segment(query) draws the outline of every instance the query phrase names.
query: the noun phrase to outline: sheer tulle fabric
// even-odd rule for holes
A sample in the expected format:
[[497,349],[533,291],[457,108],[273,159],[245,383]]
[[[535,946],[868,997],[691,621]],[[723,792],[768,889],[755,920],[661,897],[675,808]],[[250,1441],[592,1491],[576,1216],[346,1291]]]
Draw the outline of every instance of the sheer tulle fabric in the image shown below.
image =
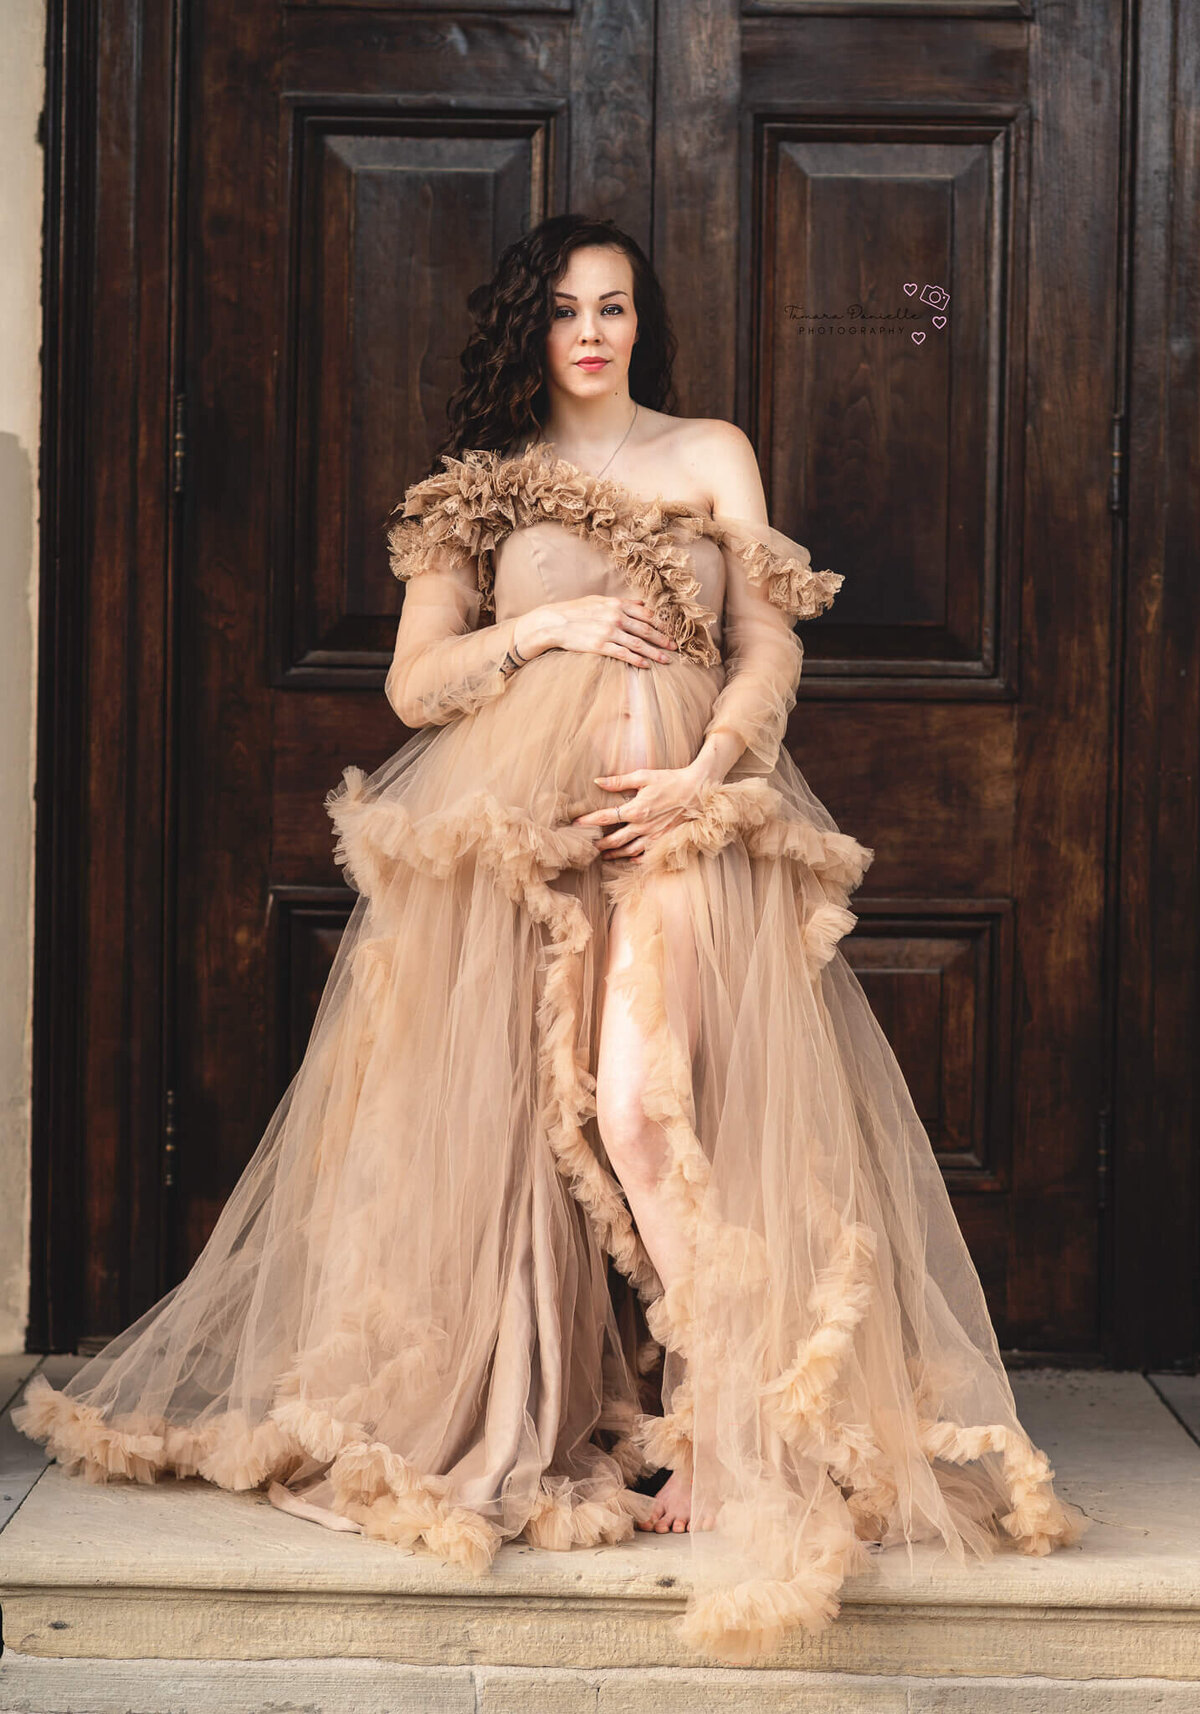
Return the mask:
[[[897,1063],[838,945],[871,853],[838,830],[780,744],[801,672],[795,621],[829,605],[841,578],[812,570],[806,549],[767,526],[643,499],[554,458],[473,454],[410,490],[391,543],[406,595],[387,695],[416,733],[370,778],[354,767],[327,800],[355,901],[301,1066],[189,1276],[58,1390],[33,1382],[17,1424],[91,1479],[197,1474],[228,1489],[264,1486],[283,1508],[481,1569],[516,1534],[551,1549],[627,1538],[651,1502],[630,1485],[655,1467],[693,1472],[693,1592],[682,1625],[697,1651],[727,1662],[758,1659],[796,1625],[816,1632],[836,1615],[843,1578],[876,1564],[864,1545],[937,1541],[959,1560],[1005,1545],[1036,1554],[1079,1539],[1088,1520],[1054,1493],[1051,1467],[1020,1426],[979,1281]],[[657,1277],[606,1157],[596,1118],[596,1048],[606,992],[617,990],[639,1022],[651,1069],[642,1104],[667,1141],[665,1181],[687,1241],[688,1266],[668,1282]],[[715,725],[735,731],[747,748],[728,778],[636,865],[603,856],[573,817],[613,801],[596,776],[688,762]],[[507,678],[500,669],[518,614],[551,595],[603,590],[647,598],[681,645],[671,661],[640,670],[603,656],[552,649]],[[606,952],[619,928],[634,956],[606,979]]]

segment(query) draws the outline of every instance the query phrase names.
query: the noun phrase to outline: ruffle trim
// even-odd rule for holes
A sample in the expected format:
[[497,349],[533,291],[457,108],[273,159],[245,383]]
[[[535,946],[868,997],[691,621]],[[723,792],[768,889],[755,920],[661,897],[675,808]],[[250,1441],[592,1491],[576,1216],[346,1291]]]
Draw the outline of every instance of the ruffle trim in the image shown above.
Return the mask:
[[622,1489],[603,1499],[578,1498],[569,1479],[561,1477],[544,1477],[524,1534],[533,1545],[555,1551],[625,1541],[632,1537],[636,1522],[647,1522],[653,1506],[653,1497]]
[[[816,1635],[840,1612],[839,1590],[848,1576],[878,1570],[865,1542],[882,1537],[895,1522],[896,1488],[884,1472],[859,1478],[862,1486],[842,1494],[854,1534],[840,1527],[824,1508],[806,1522],[802,1567],[792,1577],[750,1579],[692,1600],[679,1625],[683,1639],[694,1650],[730,1665],[758,1664],[776,1651],[788,1632],[797,1627]],[[1000,1453],[1013,1509],[997,1518],[1018,1552],[1036,1556],[1077,1543],[1093,1522],[1079,1507],[1060,1499],[1051,1488],[1054,1470],[1024,1432],[999,1425],[966,1429],[956,1422],[923,1420],[919,1422],[921,1444],[926,1456],[963,1464],[991,1452]],[[848,1460],[834,1456],[828,1460],[832,1477]],[[785,1437],[811,1451],[804,1434]],[[742,1536],[753,1540],[754,1522],[748,1519]]]
[[680,653],[707,666],[722,658],[709,630],[719,615],[698,599],[701,585],[690,566],[687,544],[704,535],[739,555],[751,580],[764,586],[770,600],[796,618],[810,618],[829,606],[844,579],[831,571],[813,572],[807,550],[784,557],[758,538],[728,526],[691,502],[641,498],[613,479],[586,473],[538,443],[516,456],[472,449],[459,458],[443,455],[444,469],[409,487],[387,536],[392,574],[403,580],[426,571],[449,568],[471,575],[480,594],[481,614],[494,613],[494,548],[513,529],[550,521],[602,546],[677,645]]
[[[739,1665],[774,1651],[785,1632],[797,1625],[814,1632],[824,1628],[840,1610],[836,1592],[848,1575],[875,1567],[863,1544],[898,1526],[897,1488],[880,1448],[865,1425],[840,1422],[838,1378],[875,1292],[877,1235],[868,1225],[847,1218],[815,1176],[808,1189],[813,1213],[822,1226],[827,1265],[819,1269],[807,1302],[811,1326],[787,1368],[763,1374],[759,1396],[764,1423],[787,1444],[822,1463],[843,1496],[840,1520],[823,1509],[809,1518],[795,1576],[753,1580],[691,1600],[681,1625],[687,1645],[722,1662]],[[652,897],[642,894],[630,932],[641,954],[615,976],[644,1038],[651,1043],[642,1106],[667,1136],[670,1163],[663,1184],[690,1239],[690,1256],[703,1256],[709,1288],[731,1293],[761,1284],[765,1260],[758,1235],[723,1222],[706,1198],[711,1166],[691,1123],[691,1068],[667,1018],[662,980],[666,948]],[[999,1451],[1010,1509],[997,1520],[1021,1552],[1038,1555],[1078,1540],[1091,1522],[1079,1509],[1053,1494],[1050,1462],[1022,1430],[999,1424],[975,1427],[918,1415],[918,1431],[925,1456],[962,1464]],[[687,1472],[691,1468],[692,1411],[690,1386],[685,1380],[662,1420],[644,1419],[636,1436],[649,1461]],[[696,1333],[694,1262],[646,1311],[653,1337],[691,1363]],[[910,1366],[917,1412],[935,1396],[929,1374]],[[756,1526],[752,1507],[744,1508],[744,1538],[752,1542]],[[728,1523],[735,1508],[726,1506],[719,1522]]]
[[848,1576],[877,1569],[862,1541],[830,1526],[817,1533],[809,1523],[809,1554],[803,1574],[792,1578],[751,1579],[714,1592],[690,1603],[679,1623],[681,1638],[696,1652],[731,1665],[753,1665],[776,1652],[788,1633],[798,1628],[815,1635],[826,1628],[841,1611],[839,1591]]
[[680,869],[696,853],[716,853],[738,838],[752,857],[787,860],[807,867],[820,882],[824,898],[807,908],[803,931],[810,968],[817,971],[831,960],[840,940],[854,928],[857,919],[848,908],[848,896],[858,888],[875,854],[848,835],[822,830],[804,821],[787,816],[783,794],[759,777],[707,783],[702,787],[699,806],[694,814],[653,841],[638,864],[643,873]]
[[[268,1483],[286,1500],[285,1480],[309,1459],[326,1465],[337,1514],[357,1524],[364,1535],[408,1548],[423,1547],[440,1559],[474,1573],[488,1569],[504,1533],[484,1515],[452,1501],[447,1479],[419,1472],[384,1442],[373,1441],[361,1423],[346,1422],[302,1397],[281,1397],[264,1420],[251,1427],[244,1412],[226,1412],[195,1430],[142,1416],[120,1429],[107,1422],[98,1408],[75,1401],[37,1374],[12,1416],[17,1429],[42,1442],[69,1473],[81,1468],[87,1480],[100,1484],[115,1477],[152,1485],[162,1475],[199,1476],[229,1491],[257,1489]],[[630,1539],[636,1520],[646,1521],[653,1498],[616,1485],[605,1493],[581,1495],[569,1478],[544,1475],[522,1532],[533,1545],[558,1550]],[[283,1377],[279,1391],[285,1393],[290,1377]]]
[[[598,859],[589,830],[541,823],[482,792],[455,811],[415,820],[397,803],[368,795],[363,770],[352,767],[326,802],[338,833],[337,858],[386,917],[389,883],[402,868],[444,877],[469,858],[481,861],[548,932],[551,944],[537,1007],[542,1114],[558,1169],[585,1210],[600,1243],[647,1297],[651,1335],[687,1362],[696,1335],[694,1270],[661,1290],[617,1182],[601,1164],[582,1131],[595,1110],[595,1084],[580,1046],[583,955],[591,929],[579,899],[548,884],[551,875]],[[811,1192],[829,1262],[819,1270],[807,1303],[809,1328],[788,1362],[761,1376],[763,1423],[787,1444],[823,1463],[845,1502],[831,1514],[828,1498],[807,1526],[795,1576],[748,1581],[692,1600],[681,1624],[689,1646],[730,1664],[760,1657],[794,1626],[821,1630],[838,1612],[837,1590],[848,1574],[873,1565],[862,1543],[897,1525],[897,1487],[867,1426],[838,1420],[838,1378],[875,1288],[875,1234],[850,1218],[815,1179]],[[427,1549],[472,1571],[489,1565],[502,1535],[491,1521],[450,1501],[445,1480],[416,1471],[357,1420],[304,1396],[311,1377],[300,1362],[282,1381],[267,1419],[251,1425],[244,1412],[230,1411],[195,1430],[131,1417],[121,1429],[36,1376],[13,1420],[21,1431],[48,1442],[55,1457],[101,1482],[113,1475],[149,1482],[166,1469],[238,1490],[285,1478],[308,1458],[325,1464],[342,1512],[370,1535]],[[710,1283],[731,1293],[760,1286],[766,1264],[761,1238],[714,1215],[708,1195],[710,1165],[694,1128],[690,1065],[667,1019],[662,975],[666,949],[653,891],[632,865],[618,883],[633,905],[637,958],[616,976],[651,1049],[644,1107],[667,1135],[670,1163],[664,1185]],[[871,854],[848,837],[785,818],[779,792],[754,778],[712,786],[697,815],[649,848],[645,868],[678,867],[739,837],[753,853],[804,862],[819,878],[831,912],[861,878]],[[920,1445],[929,1459],[961,1464],[999,1453],[1010,1507],[998,1520],[1019,1551],[1038,1555],[1079,1540],[1090,1520],[1053,1494],[1049,1461],[1019,1428],[938,1420],[933,1376],[912,1372]],[[546,1476],[526,1528],[541,1546],[624,1539],[653,1502],[624,1490],[580,1501],[564,1479]],[[692,1390],[685,1379],[664,1417],[634,1416],[610,1406],[598,1425],[618,1432],[622,1473],[641,1463],[688,1469],[692,1442]],[[377,1000],[390,971],[378,937],[362,946],[354,975]],[[841,922],[835,916],[804,937],[816,968]],[[416,1349],[397,1355],[417,1376],[424,1360]]]
[[676,1388],[671,1401],[671,1409],[660,1416],[647,1414],[640,1417],[634,1429],[634,1439],[650,1469],[657,1470],[668,1469],[683,1475],[691,1474],[694,1434],[694,1402],[690,1377],[686,1377]]
[[[595,1082],[581,1040],[583,953],[593,931],[579,898],[548,883],[560,872],[599,861],[594,829],[574,826],[566,793],[546,805],[546,822],[500,802],[491,792],[479,791],[451,810],[416,818],[401,804],[369,794],[364,770],[351,766],[324,802],[338,835],[334,855],[355,887],[385,910],[388,891],[398,871],[415,870],[444,880],[470,858],[484,865],[513,900],[521,903],[548,931],[552,948],[538,1004],[542,1114],[558,1169],[587,1213],[600,1244],[643,1295],[657,1296],[661,1289],[617,1180],[601,1163],[583,1130],[595,1110]],[[823,901],[809,908],[803,934],[814,973],[832,957],[838,941],[857,921],[845,904],[873,855],[848,836],[785,817],[782,794],[758,777],[706,785],[697,814],[649,845],[641,863],[610,875],[604,886],[613,898],[637,892],[655,869],[677,869],[700,853],[715,853],[740,836],[751,854],[806,864],[819,880]],[[381,936],[361,944],[355,962],[374,1015],[390,974]]]
[[764,587],[771,602],[797,621],[814,617],[830,606],[844,582],[844,575],[829,570],[813,571],[808,548],[802,548],[800,555],[781,556],[767,544],[741,531],[732,530],[717,521],[716,528],[720,542],[739,554],[751,581]]
[[[417,824],[393,803],[367,799],[360,770],[347,770],[347,789],[329,802],[341,836],[340,857],[380,900],[399,863],[445,875],[469,854],[477,855],[550,931],[555,950],[538,1006],[548,1130],[559,1167],[590,1216],[598,1239],[646,1296],[648,1329],[658,1343],[689,1363],[695,1336],[695,1275],[677,1278],[664,1293],[642,1248],[617,1181],[601,1167],[581,1128],[594,1109],[594,1082],[579,1048],[582,955],[590,928],[578,899],[547,885],[550,874],[597,860],[587,831],[541,824],[490,799]],[[684,1638],[697,1649],[729,1663],[757,1658],[795,1624],[820,1629],[838,1612],[836,1592],[847,1575],[873,1564],[863,1545],[897,1527],[897,1486],[867,1425],[840,1421],[838,1379],[875,1290],[876,1233],[846,1215],[816,1181],[810,1192],[829,1262],[818,1272],[807,1305],[809,1328],[788,1363],[763,1374],[760,1397],[764,1424],[791,1447],[823,1464],[841,1492],[841,1518],[809,1520],[801,1566],[792,1578],[753,1580],[692,1601],[684,1621]],[[670,1149],[665,1188],[711,1283],[729,1293],[761,1288],[767,1263],[761,1237],[718,1218],[707,1197],[711,1167],[693,1127],[690,1065],[667,1020],[662,980],[666,947],[647,875],[701,859],[740,838],[751,854],[805,865],[820,883],[821,901],[809,908],[803,936],[813,970],[820,970],[855,919],[845,904],[873,856],[850,837],[788,817],[782,794],[758,777],[710,785],[695,815],[650,845],[643,860],[605,878],[605,889],[633,904],[638,957],[613,980],[626,989],[633,1014],[652,1049],[643,1101],[647,1117],[663,1125]],[[921,1445],[929,1458],[961,1463],[998,1451],[1010,1504],[998,1522],[1022,1552],[1041,1553],[1079,1539],[1088,1520],[1052,1493],[1049,1463],[1022,1432],[998,1424],[977,1428],[936,1420],[929,1375],[913,1373]],[[685,1377],[664,1416],[641,1415],[619,1423],[622,1466],[690,1470],[693,1433],[692,1388]],[[564,1540],[569,1526],[546,1505],[547,1536]]]
[[[522,902],[533,920],[545,926],[551,945],[536,1011],[541,1115],[558,1170],[586,1212],[600,1243],[635,1286],[644,1291],[655,1289],[657,1281],[617,1179],[601,1163],[583,1131],[587,1118],[595,1112],[595,1080],[579,1042],[582,1007],[583,951],[593,933],[580,899],[548,882],[565,868],[581,868],[597,859],[594,831],[569,824],[548,826],[480,791],[454,811],[416,819],[400,805],[368,796],[362,769],[346,768],[342,785],[327,796],[326,806],[339,836],[334,855],[356,887],[385,910],[388,888],[398,869],[409,868],[444,879],[471,856],[486,867],[514,901]],[[557,815],[566,814],[565,799],[553,806]]]

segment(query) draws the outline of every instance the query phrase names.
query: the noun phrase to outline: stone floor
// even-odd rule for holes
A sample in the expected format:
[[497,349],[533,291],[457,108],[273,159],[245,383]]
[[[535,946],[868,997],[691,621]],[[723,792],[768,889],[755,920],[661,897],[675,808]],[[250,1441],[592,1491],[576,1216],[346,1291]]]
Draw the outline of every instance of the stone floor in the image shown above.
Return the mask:
[[[677,1714],[744,1709],[840,1714],[1200,1714],[1200,1378],[1126,1372],[1029,1370],[1011,1376],[1022,1421],[1055,1466],[1057,1487],[1095,1520],[1081,1543],[1041,1559],[1009,1554],[963,1568],[918,1547],[911,1576],[903,1549],[877,1556],[874,1573],[846,1583],[840,1618],[816,1639],[801,1635],[775,1661],[750,1673],[697,1665],[674,1638],[690,1575],[688,1539],[638,1535],[630,1544],[558,1555],[511,1543],[482,1580],[463,1576],[420,1556],[281,1514],[260,1493],[229,1494],[198,1481],[96,1486],[68,1476],[0,1418],[0,1583],[5,1651],[0,1663],[0,1713],[75,1714],[344,1714]],[[59,1385],[79,1359],[0,1356],[0,1402],[9,1407],[37,1366]]]

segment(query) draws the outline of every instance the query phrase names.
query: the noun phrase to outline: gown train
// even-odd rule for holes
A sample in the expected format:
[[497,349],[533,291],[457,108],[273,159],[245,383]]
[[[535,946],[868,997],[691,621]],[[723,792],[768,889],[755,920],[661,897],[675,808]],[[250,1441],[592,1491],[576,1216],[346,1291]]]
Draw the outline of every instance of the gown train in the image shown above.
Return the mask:
[[[877,1565],[869,1546],[938,1542],[959,1561],[1007,1548],[1038,1555],[1079,1540],[1089,1520],[1055,1493],[1051,1466],[1020,1425],[979,1280],[898,1064],[838,943],[856,921],[847,904],[873,854],[837,828],[782,744],[804,653],[794,625],[827,607],[841,582],[780,531],[670,500],[649,501],[535,448],[510,456],[473,452],[409,489],[390,542],[406,596],[386,693],[413,735],[372,775],[352,766],[327,801],[354,901],[303,1059],[190,1274],[59,1389],[36,1377],[14,1419],[89,1480],[199,1476],[229,1490],[264,1487],[284,1510],[483,1570],[514,1536],[554,1549],[627,1539],[652,1502],[633,1484],[657,1468],[693,1475],[692,1588],[682,1626],[694,1650],[729,1663],[763,1659],[796,1625],[815,1633],[837,1616],[843,1579]],[[607,1158],[597,1118],[597,1052],[607,994],[628,1005],[646,1049],[640,1105],[665,1140],[663,1182],[686,1242],[687,1262],[663,1288]],[[729,775],[636,863],[608,857],[572,818],[614,800],[595,780],[631,768],[683,766],[716,726],[738,733],[745,749]],[[679,647],[645,670],[593,653],[549,650],[507,677],[501,667],[518,616],[540,602],[631,591],[651,604]],[[618,926],[633,955],[606,975],[607,949]]]

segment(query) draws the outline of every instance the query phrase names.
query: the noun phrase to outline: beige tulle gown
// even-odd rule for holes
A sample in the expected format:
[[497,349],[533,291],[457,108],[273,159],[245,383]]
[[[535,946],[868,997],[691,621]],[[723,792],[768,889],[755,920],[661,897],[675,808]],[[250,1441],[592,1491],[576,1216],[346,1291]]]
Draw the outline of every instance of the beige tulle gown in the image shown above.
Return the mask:
[[[387,696],[413,735],[371,776],[352,766],[326,801],[355,899],[302,1063],[189,1275],[58,1390],[35,1378],[17,1424],[91,1479],[197,1475],[228,1489],[263,1487],[284,1509],[485,1571],[501,1542],[519,1536],[547,1549],[627,1539],[652,1502],[633,1484],[665,1466],[693,1476],[692,1592],[681,1624],[692,1647],[721,1661],[758,1659],[795,1625],[817,1632],[837,1614],[842,1580],[879,1563],[867,1544],[938,1543],[960,1561],[1005,1547],[1036,1555],[1079,1539],[1088,1520],[1054,1492],[1050,1464],[1020,1426],[979,1280],[900,1069],[837,943],[855,923],[846,903],[873,854],[839,831],[781,744],[803,662],[794,623],[827,608],[842,581],[780,531],[666,499],[650,501],[537,445],[512,455],[473,451],[410,488],[391,537],[393,571],[407,585]],[[607,1159],[596,1118],[596,1061],[604,994],[615,994],[641,1027],[644,1113],[662,1126],[670,1204],[688,1242],[678,1278],[659,1280]],[[640,863],[595,851],[604,830],[571,821],[613,800],[596,776],[687,763],[716,726],[738,734],[745,752],[693,817],[654,840]],[[596,653],[551,649],[507,677],[500,669],[519,614],[547,601],[634,591],[679,644],[668,661],[640,669]],[[618,924],[630,953],[607,967]]]

